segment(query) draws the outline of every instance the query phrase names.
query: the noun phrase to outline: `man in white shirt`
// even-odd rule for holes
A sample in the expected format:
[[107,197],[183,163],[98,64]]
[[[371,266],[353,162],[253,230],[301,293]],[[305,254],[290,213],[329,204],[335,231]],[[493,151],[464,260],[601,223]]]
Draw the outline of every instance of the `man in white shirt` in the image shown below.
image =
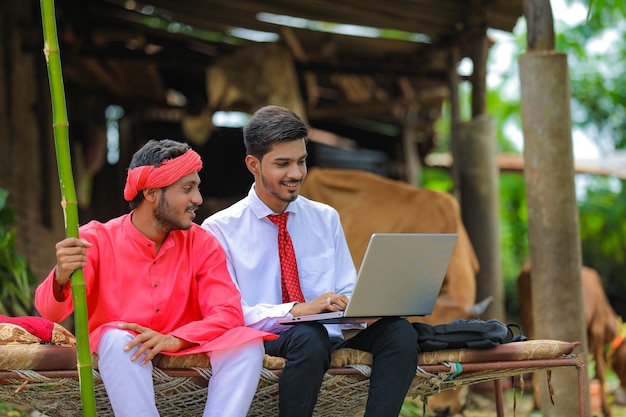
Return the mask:
[[[213,234],[225,249],[229,270],[241,292],[245,323],[249,327],[278,334],[278,340],[264,342],[267,354],[286,358],[286,363],[279,381],[279,417],[312,416],[324,374],[329,367],[331,352],[343,346],[371,352],[374,356],[365,417],[397,416],[416,370],[418,350],[416,333],[410,323],[401,318],[388,318],[377,321],[350,339],[344,341],[339,325],[323,325],[316,322],[287,326],[276,323],[278,318],[311,314],[345,309],[356,279],[356,272],[337,211],[328,205],[299,196],[300,186],[307,173],[306,158],[307,127],[295,113],[279,106],[266,106],[257,111],[243,130],[246,150],[246,164],[255,179],[247,197],[206,219],[201,225]],[[277,235],[278,228],[267,216],[288,212],[287,227],[295,253],[299,283],[303,297],[300,301],[285,301],[281,287],[281,265]]]

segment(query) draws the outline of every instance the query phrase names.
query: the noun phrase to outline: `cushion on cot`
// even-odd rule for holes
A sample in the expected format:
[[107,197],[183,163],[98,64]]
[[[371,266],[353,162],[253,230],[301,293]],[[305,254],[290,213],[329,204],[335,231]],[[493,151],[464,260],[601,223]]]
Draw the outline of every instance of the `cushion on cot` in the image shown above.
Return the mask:
[[34,317],[28,317],[34,319],[41,319],[41,323],[49,322],[49,334],[40,332],[34,334],[30,329],[33,328],[29,325],[34,322],[26,320],[21,322],[17,321],[13,322],[3,322],[0,317],[0,345],[19,344],[35,344],[48,343],[61,346],[76,346],[76,340],[75,336],[61,325],[42,318]]
[[30,316],[13,318],[5,316],[0,316],[0,370],[14,370],[19,369],[42,370],[76,369],[76,337],[61,325],[43,318]]
[[54,324],[52,321],[40,317],[32,316],[17,316],[15,317],[0,315],[0,323],[6,323],[18,325],[23,328],[31,334],[45,342],[51,343],[52,337],[52,332]]
[[[490,349],[452,349],[421,353],[418,357],[418,365],[430,365],[445,362],[474,362],[507,361],[533,359],[548,359],[557,358],[563,355],[570,354],[581,343],[552,340],[530,340],[522,342],[515,342],[499,345]],[[174,368],[209,367],[209,359],[207,355],[201,354],[178,356],[177,357],[162,355],[155,359],[155,366],[165,369]],[[338,368],[356,364],[372,365],[372,353],[346,348],[333,352],[331,359],[331,367]],[[282,369],[285,362],[283,358],[265,355],[263,366],[267,369]]]
[[[193,354],[192,355],[176,356],[158,355],[153,361],[154,365],[162,369],[201,367],[206,367],[210,366],[208,354]],[[348,364],[358,364],[371,365],[372,361],[372,357],[371,353],[347,348],[343,348],[332,353],[331,360],[331,367],[342,367]],[[266,354],[263,363],[264,368],[272,370],[282,369],[285,363],[285,359],[280,357],[271,356]]]
[[28,370],[43,371],[66,370],[76,370],[77,366],[77,357],[75,348],[69,346],[47,345],[35,343],[21,344],[17,344],[0,345],[0,370]]
[[[569,342],[553,340],[530,340],[528,341],[502,344],[490,349],[473,349],[469,348],[451,349],[420,353],[418,357],[418,365],[431,365],[446,362],[476,362],[507,361],[533,359],[548,359],[557,358],[563,355],[570,354],[581,342]],[[372,357],[371,353],[350,349],[340,349],[334,352],[331,361],[331,367],[342,367],[352,364],[372,365]]]
[[582,343],[578,342],[572,342],[545,339],[541,340],[529,340],[521,342],[514,342],[502,344],[493,348],[485,349],[472,349],[468,348],[456,349],[451,349],[420,353],[418,363],[420,365],[430,365],[445,362],[489,362],[523,360],[552,359],[560,357],[564,355],[571,354],[574,349]]

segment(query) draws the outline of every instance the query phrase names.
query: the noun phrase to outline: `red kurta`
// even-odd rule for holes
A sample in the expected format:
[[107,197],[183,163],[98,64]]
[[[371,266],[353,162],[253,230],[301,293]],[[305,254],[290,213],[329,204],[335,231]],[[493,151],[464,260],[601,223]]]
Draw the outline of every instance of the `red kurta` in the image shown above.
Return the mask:
[[[83,271],[86,287],[87,304],[89,317],[88,322],[91,352],[96,352],[104,328],[123,322],[139,324],[165,334],[169,334],[200,345],[169,355],[178,355],[228,349],[257,338],[274,339],[275,335],[244,327],[240,295],[228,272],[224,251],[214,237],[194,223],[188,231],[176,230],[169,233],[158,253],[154,253],[155,244],[135,228],[131,222],[131,213],[103,223],[92,221],[80,228],[80,237],[94,245],[87,249],[87,264]],[[36,290],[35,305],[42,316],[58,323],[70,315],[74,308],[70,290],[66,289],[66,300],[60,303],[53,296],[54,269]]]

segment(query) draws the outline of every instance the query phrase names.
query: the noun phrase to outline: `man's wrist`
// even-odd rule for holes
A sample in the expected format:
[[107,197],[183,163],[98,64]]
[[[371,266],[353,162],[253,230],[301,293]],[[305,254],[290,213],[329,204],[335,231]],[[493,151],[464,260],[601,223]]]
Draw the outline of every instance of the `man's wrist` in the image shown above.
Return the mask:
[[297,304],[298,306],[299,302],[294,302],[291,308],[288,313],[290,314],[294,314],[292,313],[294,309],[296,306]]
[[64,284],[62,285],[55,281],[55,290],[58,292],[62,292],[67,288],[70,281],[68,281]]
[[65,298],[65,292],[69,285],[70,281],[68,281],[63,285],[59,284],[55,279],[53,287],[53,293],[55,297],[58,301],[63,301]]

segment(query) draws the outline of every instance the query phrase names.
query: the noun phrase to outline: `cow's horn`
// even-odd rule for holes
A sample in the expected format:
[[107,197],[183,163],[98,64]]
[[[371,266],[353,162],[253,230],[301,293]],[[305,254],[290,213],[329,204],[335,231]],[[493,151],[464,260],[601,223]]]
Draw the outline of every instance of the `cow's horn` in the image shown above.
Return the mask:
[[467,311],[470,317],[478,317],[484,313],[487,308],[488,308],[494,297],[492,296],[488,296],[483,300],[467,308]]

